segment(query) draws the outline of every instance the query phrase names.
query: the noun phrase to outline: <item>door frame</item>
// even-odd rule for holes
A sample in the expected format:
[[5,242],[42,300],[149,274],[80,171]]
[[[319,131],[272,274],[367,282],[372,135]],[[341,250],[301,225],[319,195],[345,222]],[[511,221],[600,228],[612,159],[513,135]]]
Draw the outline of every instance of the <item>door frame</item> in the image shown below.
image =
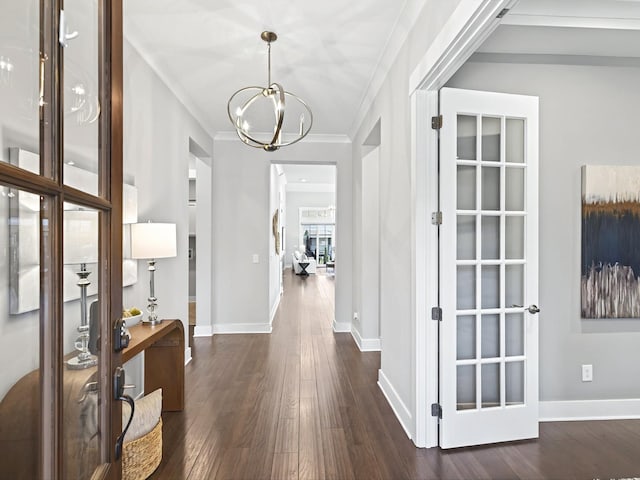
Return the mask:
[[431,213],[439,210],[438,146],[438,131],[431,128],[430,119],[439,115],[438,92],[501,23],[499,16],[503,10],[511,8],[518,0],[462,0],[411,74],[409,81],[409,95],[411,110],[411,190],[414,201],[412,205],[411,263],[411,285],[412,347],[414,416],[412,438],[417,447],[438,447],[438,418],[431,416],[431,405],[439,403],[439,372],[438,322],[431,320],[431,308],[439,305],[438,298],[438,229],[431,225]]

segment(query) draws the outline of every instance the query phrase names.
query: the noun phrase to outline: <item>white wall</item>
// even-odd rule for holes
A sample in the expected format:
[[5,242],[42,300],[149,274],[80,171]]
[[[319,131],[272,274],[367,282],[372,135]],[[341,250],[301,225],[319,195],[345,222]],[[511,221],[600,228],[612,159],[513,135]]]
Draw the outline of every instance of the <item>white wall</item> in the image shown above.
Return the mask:
[[[413,437],[413,428],[415,407],[414,392],[415,387],[414,370],[411,304],[411,216],[413,200],[411,196],[411,112],[408,93],[409,89],[409,77],[436,37],[443,29],[455,8],[467,0],[456,0],[448,1],[428,0],[420,13],[415,25],[393,63],[385,80],[364,117],[357,127],[357,132],[353,139],[353,159],[355,171],[361,171],[365,140],[379,120],[381,124],[380,153],[380,219],[381,225],[380,248],[381,266],[380,270],[381,286],[380,304],[382,349],[380,378],[389,399],[409,435]],[[360,274],[354,270],[354,290],[362,288]]]
[[[479,63],[468,62],[448,83],[452,87],[535,95],[540,97],[540,308],[540,397],[542,401],[640,398],[640,349],[640,319],[580,319],[581,174],[581,165],[638,165],[640,148],[639,128],[640,94],[640,68]],[[582,383],[581,378],[581,364],[593,364],[594,382]]]
[[[193,335],[203,334],[208,335],[212,333],[212,307],[213,285],[212,260],[214,245],[212,241],[213,226],[212,215],[212,170],[211,159],[202,148],[191,139],[190,144],[191,153],[196,155],[196,175],[197,179],[196,186],[196,254],[198,258],[196,266],[196,328]],[[205,148],[213,148],[210,144]]]
[[[214,260],[214,332],[257,331],[269,331],[269,255],[272,248],[269,238],[271,234],[270,187],[271,163],[337,163],[337,227],[343,247],[344,263],[336,280],[336,321],[349,323],[351,308],[351,181],[350,142],[313,142],[313,138],[308,137],[302,142],[270,153],[248,147],[236,139],[216,138],[214,144],[213,176]],[[253,254],[259,255],[259,264],[252,263]]]
[[362,339],[372,341],[380,338],[379,324],[380,320],[379,296],[380,288],[380,225],[379,216],[380,212],[379,197],[379,149],[376,148],[365,156],[362,162],[362,207],[361,230],[362,234],[359,249],[356,254],[360,259],[362,276],[360,299],[359,317],[357,322],[354,318],[354,326]]
[[[138,221],[168,222],[177,224],[177,257],[158,260],[156,265],[155,284],[159,318],[181,319],[185,329],[185,346],[188,343],[188,171],[191,139],[205,149],[212,150],[212,139],[132,46],[124,41],[124,169],[126,175],[133,175],[138,189]],[[140,260],[138,282],[134,287],[125,290],[123,298],[125,305],[136,305],[145,310],[149,293],[148,274],[146,262]],[[132,360],[125,366],[137,385],[141,384],[141,366]]]

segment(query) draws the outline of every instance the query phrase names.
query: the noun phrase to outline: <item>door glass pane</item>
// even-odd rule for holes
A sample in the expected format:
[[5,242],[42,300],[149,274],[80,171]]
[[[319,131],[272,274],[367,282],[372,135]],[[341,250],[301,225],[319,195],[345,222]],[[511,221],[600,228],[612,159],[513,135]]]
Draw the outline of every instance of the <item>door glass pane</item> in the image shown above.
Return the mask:
[[500,315],[482,315],[481,320],[482,337],[481,338],[481,346],[482,358],[495,358],[500,356]]
[[524,355],[524,313],[507,313],[505,320],[505,340],[506,356],[517,356]]
[[500,259],[500,216],[482,216],[482,260]]
[[482,210],[500,210],[500,168],[494,167],[482,167]]
[[40,257],[40,200],[39,196],[0,185],[0,236],[2,243],[0,250],[0,350],[0,447],[1,454],[0,467],[0,479],[38,478],[38,463],[40,439],[40,341],[39,291]]
[[457,316],[457,329],[456,333],[457,343],[457,359],[460,360],[476,359],[476,317],[473,315]]
[[482,161],[500,161],[501,124],[501,119],[492,117],[482,117]]
[[457,117],[457,158],[463,160],[476,160],[477,120],[475,116],[459,115]]
[[499,308],[500,304],[500,266],[496,265],[486,265],[481,267],[482,269],[482,309]]
[[475,309],[476,305],[476,266],[457,266],[457,310]]
[[505,220],[505,251],[507,259],[524,259],[524,217],[520,216],[507,216]]
[[513,305],[523,305],[524,303],[523,299],[524,295],[523,293],[524,287],[524,265],[507,265],[505,268],[505,296],[506,306],[510,307]]
[[476,210],[476,167],[470,166],[457,166],[457,210]]
[[89,479],[100,462],[99,449],[100,433],[98,411],[99,403],[97,341],[99,334],[99,324],[97,302],[98,280],[98,212],[65,203],[63,234],[64,238],[63,249],[64,338],[63,399],[63,464],[64,478]]
[[476,216],[469,216],[459,215],[457,218],[457,259],[462,260],[476,259]]
[[506,168],[506,192],[505,196],[506,200],[506,211],[524,211],[524,169],[520,168]]
[[524,119],[512,119],[506,118],[506,162],[517,163],[524,163]]
[[505,365],[505,379],[506,401],[506,405],[515,405],[524,403],[524,361],[519,361],[517,362],[507,362]]
[[99,2],[80,0],[66,0],[64,8],[67,27],[67,45],[64,49],[63,83],[64,107],[64,183],[94,195],[98,195],[99,139],[99,118],[100,114],[99,93],[99,72],[98,63],[99,57],[98,10]]
[[481,393],[482,403],[482,408],[487,408],[500,406],[500,363],[490,363],[488,364],[483,364],[481,368],[481,375],[482,379],[481,381],[482,389]]
[[39,160],[39,77],[40,62],[39,55],[40,26],[39,0],[14,0],[2,2],[0,11],[0,161],[10,163],[36,173],[40,173]]
[[461,410],[476,409],[476,365],[458,365],[456,369],[457,373],[456,383],[457,389],[457,410]]

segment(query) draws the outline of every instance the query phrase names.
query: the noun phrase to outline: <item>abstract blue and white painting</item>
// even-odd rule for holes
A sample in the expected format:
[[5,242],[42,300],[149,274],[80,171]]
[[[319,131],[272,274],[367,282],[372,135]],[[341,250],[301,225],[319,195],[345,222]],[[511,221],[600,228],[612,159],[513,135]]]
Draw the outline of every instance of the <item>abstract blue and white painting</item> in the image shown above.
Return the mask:
[[581,314],[583,318],[640,318],[640,167],[632,166],[583,166],[582,171],[582,249],[581,282]]

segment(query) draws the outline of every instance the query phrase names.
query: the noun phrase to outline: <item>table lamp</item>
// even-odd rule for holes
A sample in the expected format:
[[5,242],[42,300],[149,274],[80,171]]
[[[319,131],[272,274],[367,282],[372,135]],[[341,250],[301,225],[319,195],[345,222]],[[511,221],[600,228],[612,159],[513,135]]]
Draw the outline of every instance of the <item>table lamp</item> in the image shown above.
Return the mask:
[[98,260],[97,238],[98,216],[96,211],[69,210],[65,212],[65,238],[63,254],[64,265],[79,265],[79,271],[75,272],[78,277],[77,285],[80,289],[80,322],[77,328],[79,334],[74,344],[78,354],[70,359],[65,363],[69,369],[84,369],[97,365],[97,357],[89,351],[90,330],[87,312],[87,288],[91,283],[88,278],[92,272],[87,269],[87,264],[96,264]]
[[168,223],[149,223],[137,223],[131,225],[131,257],[134,259],[147,259],[150,278],[150,294],[147,308],[149,315],[147,319],[142,321],[144,324],[155,325],[161,322],[158,318],[156,312],[157,301],[154,290],[154,274],[156,269],[155,265],[156,259],[174,257],[177,255],[176,239],[176,225]]

